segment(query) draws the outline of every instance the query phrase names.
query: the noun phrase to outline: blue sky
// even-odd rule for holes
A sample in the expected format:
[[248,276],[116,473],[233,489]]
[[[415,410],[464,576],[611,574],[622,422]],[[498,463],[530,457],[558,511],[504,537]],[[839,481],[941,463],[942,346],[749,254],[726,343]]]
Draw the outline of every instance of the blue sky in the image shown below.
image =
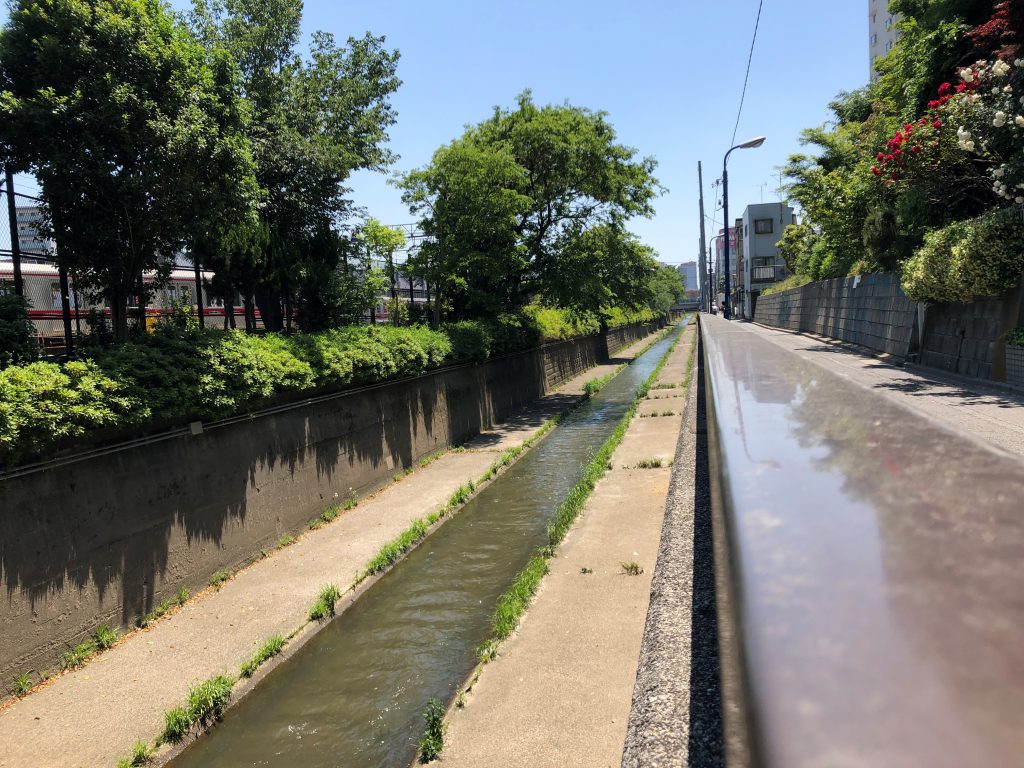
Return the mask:
[[[400,156],[396,172],[425,165],[436,148],[460,134],[464,125],[485,119],[494,105],[511,106],[518,92],[530,87],[538,103],[569,103],[607,112],[622,142],[658,159],[658,179],[671,191],[659,199],[654,219],[633,221],[632,229],[669,264],[695,259],[698,251],[697,160],[703,160],[709,213],[714,207],[710,182],[721,175],[721,162],[733,132],[759,0],[631,0],[522,0],[518,2],[484,2],[369,0],[357,3],[306,0],[305,30],[324,29],[342,38],[367,32],[386,35],[388,45],[401,51],[399,74],[404,83],[393,99],[400,119],[391,131],[391,146]],[[839,90],[861,87],[867,80],[867,3],[860,0],[765,0],[737,142],[761,133],[769,138],[761,149],[734,152],[730,161],[730,214],[738,217],[745,203],[776,200],[777,167],[798,148],[800,129],[826,121],[828,103]],[[360,174],[352,180],[355,201],[387,224],[407,223],[413,218],[381,174]],[[173,0],[174,7],[187,9],[190,0]]]

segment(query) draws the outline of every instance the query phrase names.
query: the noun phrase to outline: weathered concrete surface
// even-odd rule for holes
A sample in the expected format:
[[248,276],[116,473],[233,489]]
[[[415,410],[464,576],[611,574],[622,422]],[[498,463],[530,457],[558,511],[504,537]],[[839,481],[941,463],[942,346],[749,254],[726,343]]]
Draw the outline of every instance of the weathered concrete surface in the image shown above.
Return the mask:
[[750,332],[842,376],[848,380],[943,424],[955,431],[988,445],[1016,455],[1024,455],[1024,396],[1005,391],[977,382],[967,383],[941,373],[916,367],[903,368],[888,364],[870,356],[818,338],[795,334],[745,323],[744,328]]
[[[67,673],[0,713],[0,768],[68,768],[110,766],[127,754],[136,740],[151,741],[162,728],[164,711],[182,702],[190,686],[218,673],[237,674],[238,668],[268,636],[279,633],[287,635],[303,624],[317,591],[329,582],[346,588],[369,558],[416,519],[439,507],[460,484],[479,477],[504,447],[522,442],[581,392],[585,381],[613,370],[616,362],[589,370],[502,427],[486,432],[467,445],[466,452],[449,454],[363,502],[332,523],[300,538],[298,542],[250,566],[217,592],[206,591],[175,614],[132,636],[75,672]],[[642,342],[619,356],[624,359],[643,346]]]
[[394,473],[414,465],[422,456],[464,441],[604,359],[607,347],[616,352],[621,341],[649,333],[660,323],[614,330],[613,337],[594,336],[557,343],[475,365],[463,365],[396,382],[313,398],[248,416],[205,425],[200,435],[181,429],[140,445],[121,445],[73,457],[59,466],[20,470],[0,478],[0,587],[6,599],[0,602],[0,700],[15,676],[30,670],[40,675],[59,669],[60,653],[89,636],[100,624],[123,628],[183,588],[194,591],[205,586],[212,572],[244,566],[286,534],[295,534],[324,506],[355,491],[361,498],[388,483]]
[[723,764],[718,651],[718,632],[707,459],[707,443],[700,373],[697,369],[687,393],[684,420],[677,445],[657,564],[653,579],[622,763],[623,768],[642,768],[646,766],[717,768]]
[[[634,456],[673,455],[682,416],[635,419],[612,459],[613,468],[598,484],[585,509],[551,563],[551,569],[517,633],[504,644],[497,659],[488,664],[466,700],[466,707],[453,711],[442,765],[461,766],[522,765],[531,767],[614,766],[620,762],[652,574],[656,560],[670,473],[670,469],[622,469]],[[694,330],[690,328],[658,380],[682,382]],[[641,576],[625,576],[621,563],[636,560],[645,571]]]

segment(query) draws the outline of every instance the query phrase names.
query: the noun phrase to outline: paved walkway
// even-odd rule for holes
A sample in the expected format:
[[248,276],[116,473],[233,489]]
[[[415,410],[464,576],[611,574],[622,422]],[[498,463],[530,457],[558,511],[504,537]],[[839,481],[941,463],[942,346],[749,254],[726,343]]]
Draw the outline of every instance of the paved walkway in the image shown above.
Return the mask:
[[[518,631],[502,646],[498,658],[487,665],[467,698],[465,707],[453,711],[442,759],[443,766],[519,766],[562,768],[573,766],[620,766],[653,574],[657,558],[671,470],[667,466],[676,452],[685,392],[680,389],[651,389],[651,399],[643,404],[612,459],[612,468],[598,484],[579,520],[565,539]],[[690,327],[660,375],[659,383],[682,383],[696,328]],[[625,575],[621,563],[635,561],[644,569],[640,576]],[[662,458],[665,468],[636,469],[641,460]]]
[[[307,533],[294,544],[247,568],[216,592],[208,590],[189,601],[178,613],[132,635],[79,670],[63,675],[0,713],[0,768],[68,768],[113,766],[139,740],[151,742],[163,727],[163,712],[182,703],[190,686],[218,673],[234,674],[265,639],[275,634],[287,635],[305,623],[308,610],[321,586],[331,582],[345,588],[380,547],[420,518],[442,505],[454,490],[469,479],[478,479],[500,452],[527,439],[546,421],[582,394],[586,381],[614,370],[617,363],[630,359],[650,341],[651,336],[618,353],[613,364],[592,368],[504,424],[468,443],[464,452],[449,454],[394,484],[317,531]],[[300,639],[313,634],[311,624]]]
[[917,366],[899,367],[844,345],[818,337],[742,322],[742,327],[855,383],[870,389],[958,432],[990,446],[1015,455],[1024,455],[1024,396],[980,382],[971,382]]

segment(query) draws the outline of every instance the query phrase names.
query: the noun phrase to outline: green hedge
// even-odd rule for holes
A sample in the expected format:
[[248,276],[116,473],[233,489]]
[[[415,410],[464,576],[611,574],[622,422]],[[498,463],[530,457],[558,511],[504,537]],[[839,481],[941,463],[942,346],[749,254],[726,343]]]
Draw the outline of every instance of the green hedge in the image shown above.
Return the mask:
[[529,348],[545,341],[596,331],[594,320],[572,318],[558,310],[529,311],[516,315],[500,315],[492,320],[456,322],[436,331],[426,327],[352,326],[315,334],[250,336],[242,332],[165,325],[139,339],[108,349],[92,350],[90,360],[60,364],[44,362],[10,366],[0,372],[0,467],[31,461],[96,430],[169,425],[191,419],[220,418],[260,407],[272,398],[292,392],[361,385],[418,375],[446,364],[483,361],[492,356]]
[[954,302],[967,302],[1000,294],[1018,283],[1024,270],[1024,228],[1017,210],[995,211],[973,219],[957,222],[927,234],[923,244],[903,266],[901,285],[909,298],[921,303]]

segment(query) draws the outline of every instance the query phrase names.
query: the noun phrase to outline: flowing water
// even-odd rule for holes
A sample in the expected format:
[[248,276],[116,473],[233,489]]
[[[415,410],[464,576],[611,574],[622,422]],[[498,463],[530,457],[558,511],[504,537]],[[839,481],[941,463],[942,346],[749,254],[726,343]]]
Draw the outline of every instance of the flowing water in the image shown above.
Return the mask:
[[546,528],[557,507],[580,478],[582,466],[607,439],[632,402],[636,388],[646,380],[670,346],[679,330],[658,342],[608,383],[600,393],[568,416],[561,425],[489,485],[342,614],[275,670],[251,693],[227,713],[224,721],[186,750],[173,764],[174,768],[232,768],[244,766],[376,768],[409,764],[423,730],[422,712],[431,697],[447,702],[476,664],[476,648],[488,638],[494,605],[535,551],[546,542]]

